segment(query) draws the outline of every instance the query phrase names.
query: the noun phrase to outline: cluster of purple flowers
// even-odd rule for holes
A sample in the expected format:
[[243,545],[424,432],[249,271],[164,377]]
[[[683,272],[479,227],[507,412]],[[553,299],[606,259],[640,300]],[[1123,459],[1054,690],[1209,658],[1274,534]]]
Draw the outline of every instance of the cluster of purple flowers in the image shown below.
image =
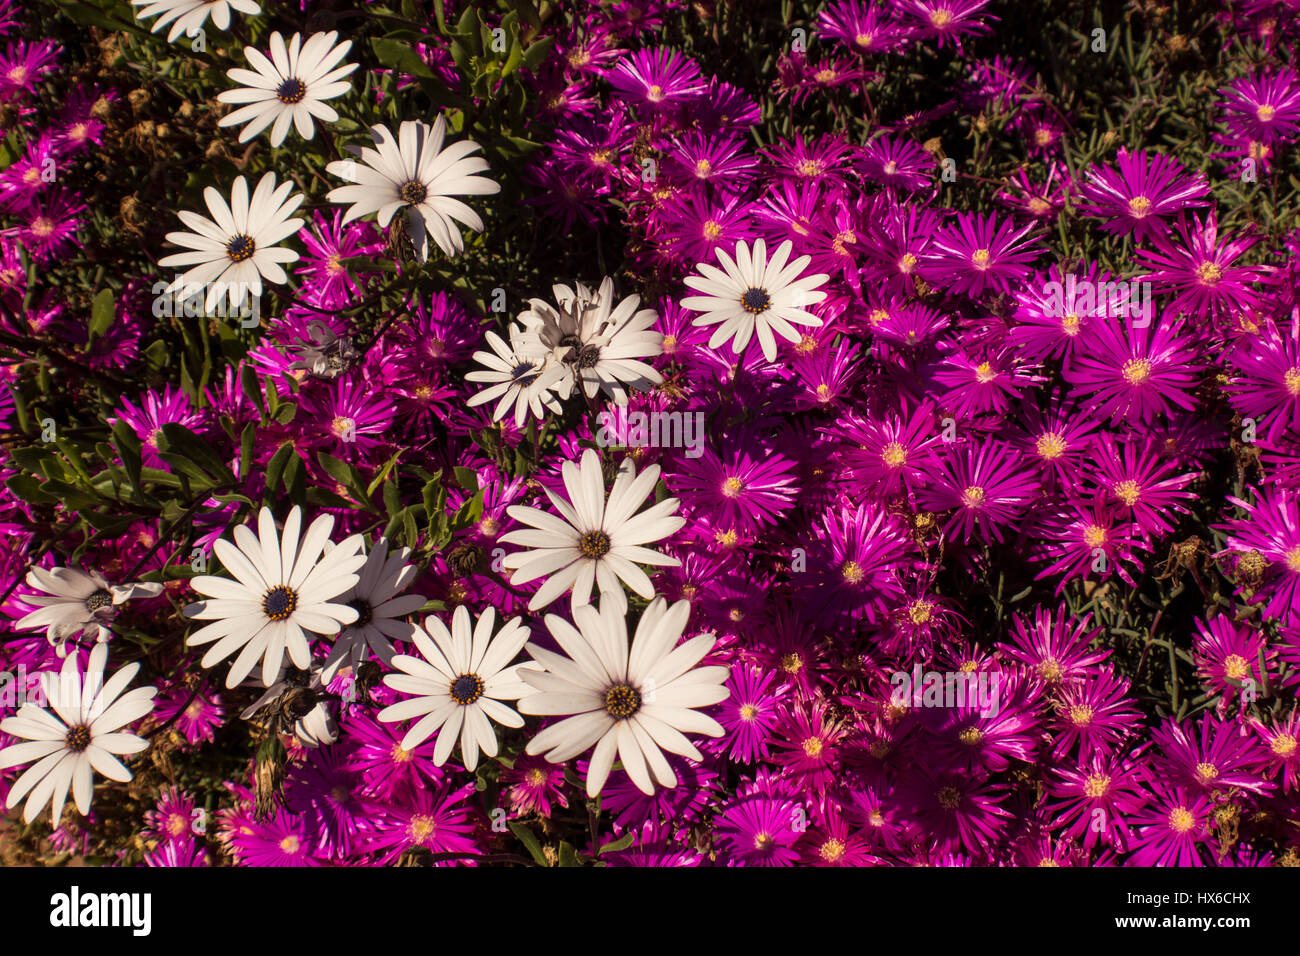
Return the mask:
[[[355,476],[381,484],[396,461],[444,476],[445,512],[460,516],[439,548],[418,549],[412,593],[544,627],[529,602],[545,582],[502,573],[515,505],[545,509],[565,492],[565,465],[597,446],[609,464],[656,465],[685,525],[655,546],[668,560],[651,575],[654,594],[691,606],[685,635],[717,635],[705,663],[729,667],[728,699],[705,710],[725,733],[694,740],[703,759],[667,755],[678,785],[647,794],[617,765],[600,795],[601,835],[563,823],[582,806],[590,752],[555,765],[507,735],[487,777],[433,757],[437,737],[405,750],[402,727],[376,718],[402,695],[346,666],[320,689],[329,732],[292,735],[276,802],[265,800],[254,754],[212,795],[167,788],[145,820],[149,865],[290,865],[389,864],[418,849],[442,865],[524,851],[505,820],[568,840],[610,865],[1267,865],[1299,855],[1300,714],[1300,229],[1278,237],[1240,217],[1217,188],[1264,189],[1300,136],[1300,79],[1287,61],[1298,29],[1266,3],[1234,4],[1221,15],[1241,43],[1264,41],[1261,63],[1215,92],[1214,167],[1197,173],[1159,144],[1106,142],[1105,157],[1079,167],[1072,140],[1087,135],[1029,63],[980,53],[999,25],[987,0],[839,0],[820,7],[811,39],[782,52],[766,89],[744,89],[664,40],[679,3],[621,0],[550,22],[551,54],[527,74],[540,149],[521,167],[484,174],[522,179],[528,203],[555,236],[614,229],[626,237],[618,284],[658,312],[658,384],[629,394],[613,420],[603,397],[530,423],[467,402],[480,390],[467,376],[494,322],[393,255],[384,229],[318,208],[299,232],[292,298],[210,382],[151,382],[132,374],[151,325],[151,275],[127,276],[112,326],[89,338],[84,372],[126,382],[108,425],[130,429],[146,468],[175,474],[163,429],[177,424],[247,471],[192,513],[184,549],[171,515],[143,511],[124,533],[59,540],[78,504],[33,505],[17,480],[0,488],[0,610],[13,623],[36,609],[27,571],[76,563],[122,583],[163,571],[165,593],[121,608],[110,628],[162,639],[149,661],[160,694],[148,722],[179,767],[231,735],[250,696],[205,682],[177,611],[189,582],[169,576],[241,523],[274,482],[304,487],[308,508],[334,517],[334,537],[374,530],[382,505],[361,506]],[[82,88],[43,126],[29,102],[60,54],[52,42],[11,41],[0,54],[0,104],[18,117],[25,147],[0,173],[0,341],[11,353],[0,367],[0,431],[19,430],[17,347],[30,336],[86,341],[88,318],[56,289],[28,281],[78,248],[88,204],[45,172],[94,152],[113,91]],[[964,78],[948,101],[903,116],[871,98],[901,57],[956,64]],[[1021,168],[986,184],[922,132],[994,118]],[[725,295],[721,266],[751,272],[736,305],[761,325],[756,335],[716,336],[687,297]],[[825,102],[869,115],[871,133],[783,134],[779,113]],[[34,674],[61,666],[43,632],[5,628],[0,668]],[[366,332],[356,322],[394,269],[416,276],[407,308]],[[787,323],[773,317],[775,359],[760,339],[781,287],[812,273],[823,280]],[[705,422],[694,445],[667,427],[650,441],[633,421]],[[456,77],[449,53],[435,37],[420,49],[436,74]],[[1065,224],[1083,224],[1095,256],[1063,243]],[[1155,666],[1167,670],[1168,699],[1139,691]],[[1155,604],[1161,582],[1177,584],[1183,604]],[[556,282],[601,282],[579,262]],[[760,240],[782,265],[751,267]],[[263,388],[293,414],[268,419]],[[0,771],[0,800],[15,777]]]

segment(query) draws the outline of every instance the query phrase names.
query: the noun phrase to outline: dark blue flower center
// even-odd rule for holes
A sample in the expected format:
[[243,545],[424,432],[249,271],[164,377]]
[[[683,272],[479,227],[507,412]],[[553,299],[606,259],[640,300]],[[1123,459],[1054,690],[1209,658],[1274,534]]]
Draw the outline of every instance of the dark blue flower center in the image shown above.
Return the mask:
[[256,250],[256,244],[250,236],[241,234],[230,239],[226,246],[228,258],[236,262],[241,262],[250,258]]
[[265,594],[263,600],[263,611],[272,620],[280,621],[288,619],[297,607],[298,599],[296,592],[286,586],[280,585],[269,589]]
[[461,705],[468,705],[473,703],[482,696],[484,689],[484,683],[476,674],[463,674],[450,684],[449,692],[455,702]]
[[756,315],[765,311],[770,307],[771,301],[770,297],[764,289],[751,287],[744,292],[741,297],[742,307],[748,312]]
[[111,606],[113,602],[111,593],[107,590],[103,589],[98,589],[90,594],[84,601],[86,609],[92,613],[102,608]]
[[291,77],[282,82],[276,91],[277,98],[283,103],[292,105],[303,101],[308,87],[299,79]]

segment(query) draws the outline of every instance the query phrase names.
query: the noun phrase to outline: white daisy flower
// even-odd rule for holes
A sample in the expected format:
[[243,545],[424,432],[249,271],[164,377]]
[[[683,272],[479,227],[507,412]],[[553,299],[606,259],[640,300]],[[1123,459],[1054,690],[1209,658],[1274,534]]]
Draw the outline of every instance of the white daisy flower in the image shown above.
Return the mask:
[[409,751],[437,731],[433,762],[440,767],[449,756],[459,734],[463,765],[470,773],[476,769],[480,750],[488,757],[497,755],[498,743],[492,721],[514,729],[523,726],[523,718],[501,700],[515,700],[530,689],[519,680],[519,670],[530,664],[508,666],[528,640],[530,632],[515,616],[493,637],[495,609],[488,607],[473,626],[468,610],[462,605],[454,611],[451,632],[436,616],[425,619],[425,631],[417,628],[413,639],[423,658],[397,654],[391,664],[403,673],[384,676],[385,683],[394,690],[416,696],[389,706],[378,714],[379,721],[392,722],[420,718],[407,732],[399,746]]
[[463,252],[463,241],[456,220],[481,233],[484,224],[476,212],[452,196],[496,194],[500,188],[496,182],[474,175],[490,168],[481,157],[467,158],[480,147],[471,140],[461,140],[443,148],[446,126],[445,116],[439,115],[432,127],[416,120],[401,123],[397,141],[386,126],[373,126],[371,132],[378,149],[351,147],[347,148],[363,161],[334,161],[327,166],[327,171],[354,184],[333,189],[327,197],[331,202],[353,204],[344,216],[343,224],[375,212],[380,226],[386,228],[398,210],[406,210],[407,230],[421,262],[427,259],[429,234],[447,256]]
[[608,601],[598,610],[589,604],[575,610],[577,628],[555,615],[546,615],[545,623],[564,655],[528,643],[527,650],[546,671],[520,670],[520,678],[534,690],[517,703],[522,714],[569,717],[540,731],[527,745],[527,754],[543,753],[553,763],[567,762],[594,745],[587,776],[587,795],[594,799],[602,790],[616,755],[634,784],[645,794],[654,794],[654,781],[665,787],[676,787],[677,779],[662,750],[697,761],[703,756],[684,736],[685,732],[720,737],[725,731],[715,720],[694,710],[721,702],[730,695],[725,683],[730,669],[724,666],[696,667],[717,641],[713,634],[703,634],[677,645],[690,613],[689,601],[679,601],[669,607],[663,597],[656,597],[643,612],[629,652],[625,615]]
[[293,34],[287,46],[279,31],[270,37],[270,59],[251,45],[244,52],[252,70],[236,68],[228,71],[228,77],[243,87],[219,93],[217,100],[227,104],[246,104],[220,120],[219,127],[247,124],[239,136],[239,142],[247,142],[272,123],[271,144],[277,147],[283,142],[292,121],[302,138],[310,140],[314,135],[313,116],[331,123],[339,119],[338,113],[322,101],[343,95],[352,85],[343,79],[357,68],[355,63],[338,64],[351,48],[351,40],[335,46],[338,32],[312,34],[303,44],[302,34]]
[[231,21],[231,9],[249,15],[258,15],[261,11],[260,6],[253,0],[130,0],[133,6],[145,8],[135,12],[138,19],[145,19],[162,14],[150,30],[156,32],[170,22],[174,22],[167,39],[170,43],[184,32],[187,37],[196,37],[210,15],[215,26],[222,31],[229,29]]
[[105,624],[115,615],[116,608],[132,598],[150,598],[159,596],[163,590],[163,584],[139,582],[111,586],[98,571],[85,572],[67,567],[44,568],[32,566],[25,579],[28,586],[46,593],[48,597],[20,595],[19,600],[38,609],[18,620],[14,626],[19,629],[46,629],[47,638],[62,658],[66,652],[65,642],[79,634],[95,632],[99,641],[106,641],[111,635]]
[[723,270],[704,262],[695,266],[702,276],[686,276],[685,283],[702,294],[681,299],[681,307],[704,313],[692,321],[695,326],[719,325],[709,340],[708,346],[714,349],[731,338],[733,351],[740,355],[756,333],[765,358],[770,362],[776,359],[776,345],[773,332],[794,343],[801,337],[791,323],[813,327],[822,326],[822,320],[804,308],[826,299],[827,292],[814,290],[828,280],[828,274],[799,277],[812,258],[806,255],[786,264],[793,246],[789,240],[783,241],[769,261],[764,240],[757,239],[752,250],[744,240],[738,241],[734,260],[719,247],[715,251]]
[[236,178],[229,205],[212,186],[205,189],[204,195],[212,220],[186,210],[178,213],[180,220],[194,232],[173,232],[165,236],[169,242],[194,250],[169,256],[159,261],[160,266],[192,267],[169,286],[169,293],[181,288],[181,297],[187,299],[207,286],[205,308],[211,310],[227,293],[232,310],[241,307],[248,295],[261,296],[263,276],[271,283],[284,284],[288,279],[280,264],[296,262],[298,252],[275,245],[298,230],[304,220],[290,217],[304,199],[302,194],[289,196],[294,184],[289,180],[277,186],[275,173],[269,171],[261,178],[250,200],[246,178]]
[[306,671],[312,662],[307,631],[328,636],[357,621],[360,612],[337,599],[360,581],[356,572],[366,561],[360,534],[351,536],[321,557],[335,521],[331,515],[319,515],[301,537],[301,508],[293,508],[280,535],[269,507],[261,509],[257,536],[246,525],[234,529],[235,544],[220,538],[213,546],[217,557],[234,579],[205,575],[191,579],[192,588],[211,599],[186,606],[185,614],[193,619],[215,621],[189,635],[189,646],[217,642],[205,654],[200,664],[208,668],[240,651],[225,681],[229,689],[240,684],[261,658],[263,683],[272,686],[283,664],[286,648],[294,666]]
[[556,285],[553,290],[559,309],[537,299],[530,300],[531,308],[520,314],[519,319],[526,330],[520,341],[531,345],[533,340],[550,350],[551,360],[564,368],[565,375],[555,389],[562,398],[568,398],[575,381],[581,381],[584,393],[591,399],[603,389],[616,404],[625,405],[628,401],[627,386],[646,391],[663,380],[653,367],[638,360],[662,354],[663,335],[650,329],[659,316],[654,309],[637,310],[641,297],[633,295],[616,304],[613,278],[606,277],[595,294],[579,283],[576,292],[565,285]]
[[517,326],[511,325],[511,344],[507,343],[493,331],[485,336],[492,351],[475,351],[473,358],[485,369],[477,369],[466,374],[466,381],[491,383],[488,387],[470,398],[466,404],[473,407],[499,399],[493,414],[493,421],[501,421],[513,403],[515,426],[521,428],[529,412],[540,421],[547,410],[558,413],[563,410],[555,391],[565,374],[564,366],[551,360],[548,350],[536,342],[529,344],[523,339]]
[[120,783],[132,780],[132,775],[117,757],[139,753],[149,746],[145,739],[120,729],[152,712],[155,687],[143,687],[122,693],[141,666],[136,662],[119,669],[106,683],[103,674],[108,654],[108,645],[100,644],[91,649],[84,679],[74,653],[65,659],[59,674],[40,674],[50,711],[26,702],[16,715],[0,722],[0,731],[25,741],[0,750],[0,770],[32,762],[7,794],[6,809],[11,809],[27,796],[23,819],[30,824],[47,804],[52,803],[51,825],[58,826],[70,787],[78,811],[84,816],[90,812],[94,771]]
[[680,502],[675,498],[666,499],[638,514],[633,513],[652,494],[661,469],[654,464],[638,475],[631,459],[624,459],[606,502],[601,460],[593,449],[585,449],[580,465],[570,461],[563,464],[562,475],[569,502],[543,487],[559,516],[527,506],[511,506],[506,511],[512,518],[531,527],[503,535],[499,541],[532,549],[508,554],[502,559],[504,567],[515,570],[510,583],[523,584],[545,576],[547,580],[529,602],[529,611],[547,606],[572,586],[572,608],[588,604],[593,586],[611,596],[622,612],[626,610],[626,599],[620,581],[648,600],[655,594],[650,579],[635,563],[664,566],[679,566],[679,560],[642,546],[671,536],[685,524],[685,518],[674,516]]
[[419,575],[419,567],[406,563],[412,552],[406,546],[390,553],[388,539],[380,539],[373,547],[360,571],[358,583],[337,597],[335,602],[351,607],[358,612],[358,619],[341,629],[323,666],[322,679],[328,685],[342,667],[349,667],[354,673],[365,659],[367,647],[386,665],[396,653],[391,640],[411,641],[416,626],[403,619],[426,604],[425,596],[418,594],[402,594]]

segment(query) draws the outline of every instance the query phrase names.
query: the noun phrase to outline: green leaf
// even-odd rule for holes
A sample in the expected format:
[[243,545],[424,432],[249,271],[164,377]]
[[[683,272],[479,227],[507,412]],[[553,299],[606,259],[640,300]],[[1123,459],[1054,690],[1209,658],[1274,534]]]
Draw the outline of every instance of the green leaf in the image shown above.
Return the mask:
[[269,494],[279,487],[280,481],[288,460],[293,457],[296,450],[292,442],[285,441],[267,463],[265,474],[265,489]]
[[529,70],[534,71],[547,59],[554,45],[556,37],[551,34],[534,41],[523,54],[523,64]]
[[559,845],[558,862],[560,867],[573,867],[582,866],[576,850],[572,845],[567,842],[561,842]]
[[629,830],[623,836],[616,840],[601,846],[597,851],[597,855],[607,852],[615,852],[623,850],[630,846],[633,842],[635,836],[634,832]]
[[372,47],[381,64],[397,72],[424,78],[435,78],[435,74],[424,62],[412,47],[407,44],[384,37],[375,37],[371,39]]
[[93,343],[95,339],[107,332],[116,316],[115,303],[115,293],[110,289],[106,288],[99,291],[95,296],[92,303],[91,318],[89,323],[88,344]]
[[468,493],[472,493],[478,490],[479,487],[477,474],[475,470],[464,466],[455,466],[454,471],[457,484]]
[[541,866],[551,866],[548,861],[537,838],[528,827],[520,823],[512,821],[507,824],[513,834],[522,842],[534,860]]
[[236,477],[222,458],[213,451],[211,444],[178,423],[167,423],[162,426],[162,436],[158,444],[160,455],[166,452],[187,458],[209,475],[215,478],[214,484],[236,484]]

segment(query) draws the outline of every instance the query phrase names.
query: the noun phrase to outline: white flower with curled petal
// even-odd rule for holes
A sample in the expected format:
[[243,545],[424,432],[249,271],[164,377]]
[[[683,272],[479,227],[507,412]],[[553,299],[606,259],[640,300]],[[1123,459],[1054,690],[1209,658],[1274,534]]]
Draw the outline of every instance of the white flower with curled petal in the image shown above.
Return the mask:
[[757,239],[752,250],[745,240],[738,241],[734,259],[719,247],[714,251],[723,269],[701,262],[696,267],[702,275],[684,277],[685,285],[704,294],[681,299],[682,308],[703,313],[692,321],[695,326],[718,325],[707,344],[713,349],[730,339],[734,353],[742,355],[751,340],[756,334],[767,362],[774,361],[777,353],[773,332],[794,343],[801,338],[793,324],[819,328],[824,322],[805,308],[826,299],[827,292],[815,290],[829,279],[828,274],[800,275],[812,259],[808,254],[788,262],[793,245],[790,240],[783,241],[769,261],[764,239]]
[[493,637],[496,609],[488,608],[473,625],[468,610],[462,605],[454,611],[451,632],[435,617],[426,618],[424,631],[417,628],[413,639],[423,658],[397,654],[390,663],[402,673],[386,675],[385,682],[392,689],[416,696],[389,706],[378,714],[379,721],[392,722],[420,718],[407,732],[399,746],[408,752],[437,731],[433,762],[440,767],[448,758],[459,735],[463,765],[471,773],[477,766],[480,751],[490,758],[499,752],[493,722],[512,728],[522,727],[524,719],[502,700],[515,700],[530,689],[519,680],[519,671],[531,664],[510,665],[529,638],[530,631],[515,616]]
[[546,581],[530,600],[529,611],[548,605],[571,587],[573,608],[589,603],[594,586],[617,603],[621,612],[627,609],[622,582],[647,600],[654,596],[651,580],[636,564],[679,566],[680,560],[642,546],[671,536],[685,524],[685,519],[675,515],[680,501],[670,497],[639,513],[633,514],[653,492],[661,470],[653,464],[638,475],[631,458],[624,459],[606,502],[602,464],[595,450],[586,449],[580,463],[564,462],[562,475],[569,502],[543,487],[559,516],[527,506],[512,506],[507,509],[509,516],[531,528],[511,532],[498,539],[503,543],[520,545],[529,549],[508,554],[501,560],[505,568],[515,569],[510,583],[521,584],[546,576]]
[[218,101],[228,104],[245,104],[220,120],[219,127],[247,124],[239,136],[239,142],[247,142],[272,123],[271,146],[282,145],[292,122],[303,139],[314,138],[314,117],[332,123],[339,119],[338,113],[323,102],[346,93],[352,85],[344,79],[358,67],[355,63],[338,64],[351,48],[351,40],[336,45],[338,32],[312,34],[304,44],[302,34],[294,34],[287,43],[278,31],[270,37],[270,58],[252,46],[245,47],[245,55],[252,70],[237,68],[228,71],[229,78],[243,86],[218,94]]
[[200,663],[209,668],[239,651],[225,682],[228,689],[239,685],[261,659],[263,684],[271,687],[281,670],[286,650],[295,667],[306,670],[312,665],[308,633],[331,635],[359,619],[358,610],[336,600],[359,582],[358,571],[366,561],[360,534],[349,537],[321,557],[334,526],[334,517],[321,514],[301,536],[301,508],[293,508],[280,535],[269,507],[261,509],[256,536],[247,525],[234,529],[235,544],[220,538],[213,546],[217,558],[234,579],[208,575],[193,578],[190,586],[211,599],[186,606],[185,614],[193,619],[215,621],[189,635],[190,647],[215,642]]
[[95,633],[98,641],[104,642],[111,636],[106,624],[111,622],[118,606],[133,598],[150,598],[159,596],[163,590],[162,584],[138,582],[112,586],[96,569],[85,572],[69,567],[44,568],[33,566],[25,577],[28,587],[45,592],[45,596],[18,595],[18,599],[24,604],[38,608],[15,622],[14,627],[21,629],[46,628],[47,638],[55,647],[60,657],[64,656],[66,641],[82,633]]
[[23,741],[0,750],[0,770],[31,762],[9,792],[5,807],[12,808],[26,797],[23,820],[30,824],[47,804],[52,804],[51,821],[57,828],[70,788],[77,808],[84,817],[91,809],[94,771],[116,782],[129,782],[133,776],[118,758],[146,750],[149,742],[134,734],[122,732],[122,728],[152,712],[155,687],[142,687],[123,693],[141,665],[128,663],[105,682],[104,673],[109,647],[100,643],[91,650],[84,676],[79,667],[76,652],[66,657],[59,674],[41,673],[42,687],[50,709],[43,709],[30,702],[23,705],[15,715],[0,722],[0,731]]
[[432,127],[420,121],[402,122],[396,140],[388,128],[380,124],[370,129],[377,149],[348,147],[362,161],[331,161],[326,171],[354,184],[333,189],[326,197],[333,203],[351,203],[342,224],[375,212],[380,227],[387,227],[397,211],[406,210],[407,230],[420,261],[426,261],[429,235],[448,257],[463,252],[463,242],[456,220],[479,232],[485,227],[478,213],[452,196],[496,194],[501,187],[494,181],[475,175],[490,168],[483,158],[469,156],[480,147],[471,140],[459,140],[444,147],[446,117],[439,115]]
[[568,717],[541,730],[527,745],[527,754],[542,754],[553,763],[567,762],[594,746],[588,770],[586,793],[593,799],[601,793],[616,756],[632,781],[644,794],[653,795],[656,785],[675,787],[678,779],[662,750],[697,761],[703,756],[684,735],[688,732],[720,737],[725,730],[714,720],[695,709],[719,703],[728,697],[728,666],[697,666],[715,645],[715,634],[702,634],[678,644],[690,613],[690,602],[681,600],[670,606],[658,596],[644,610],[629,649],[625,616],[613,603],[604,600],[599,611],[589,604],[574,611],[577,628],[555,615],[547,615],[545,622],[563,655],[529,643],[526,649],[545,671],[520,670],[520,678],[533,689],[518,702],[519,711],[527,715]]

